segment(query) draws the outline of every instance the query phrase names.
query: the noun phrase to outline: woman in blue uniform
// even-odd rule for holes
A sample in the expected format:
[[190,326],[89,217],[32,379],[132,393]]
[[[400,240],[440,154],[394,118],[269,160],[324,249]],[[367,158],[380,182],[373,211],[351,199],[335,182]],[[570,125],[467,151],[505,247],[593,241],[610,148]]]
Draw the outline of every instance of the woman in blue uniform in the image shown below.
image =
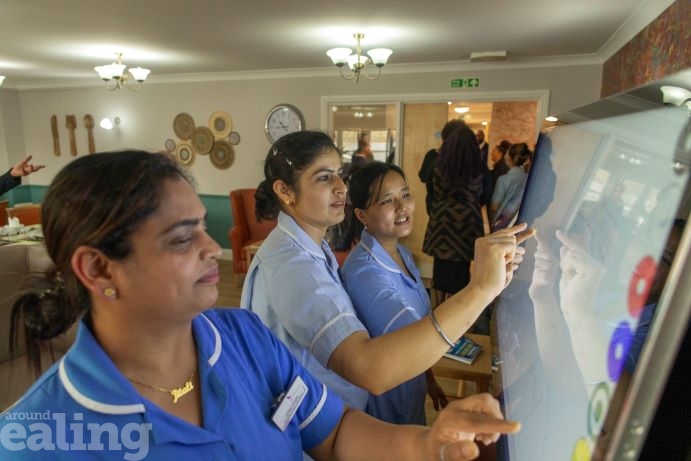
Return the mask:
[[336,260],[324,238],[327,228],[344,220],[347,189],[340,176],[341,170],[340,156],[330,137],[318,131],[304,131],[283,136],[274,144],[265,161],[265,180],[260,183],[255,194],[257,216],[261,218],[278,218],[278,224],[260,247],[249,268],[243,288],[241,305],[257,313],[263,321],[288,347],[304,366],[342,397],[349,406],[361,409],[365,408],[368,392],[378,395],[419,375],[432,366],[452,344],[452,340],[461,336],[485,307],[507,284],[524,250],[516,245],[532,233],[523,224],[477,240],[478,253],[472,283],[435,312],[403,328],[372,339],[360,321],[343,286]]
[[26,290],[14,304],[11,329],[12,345],[25,344],[33,365],[40,366],[41,345],[79,322],[77,337],[73,347],[56,363],[14,405],[0,414],[0,459],[207,460],[300,460],[305,449],[316,459],[368,459],[384,453],[396,459],[469,460],[478,453],[473,438],[489,442],[503,432],[517,431],[517,424],[504,421],[495,400],[479,397],[444,412],[433,428],[390,426],[343,406],[341,399],[308,373],[252,313],[238,309],[207,309],[217,301],[218,264],[221,248],[205,231],[206,212],[186,174],[169,155],[129,151],[80,157],[59,172],[48,189],[43,206],[42,222],[47,250],[56,267],[26,283]]
[[[430,312],[431,302],[411,253],[399,240],[412,232],[415,203],[404,173],[398,166],[379,162],[373,162],[359,169],[351,176],[349,184],[349,195],[352,207],[351,235],[360,235],[359,242],[351,251],[343,266],[344,284],[359,318],[363,323],[372,337],[378,337],[407,326],[428,316]],[[367,413],[385,421],[398,424],[425,424],[425,398],[428,390],[436,407],[446,405],[446,399],[430,370],[426,372],[378,396],[370,394],[366,409]]]

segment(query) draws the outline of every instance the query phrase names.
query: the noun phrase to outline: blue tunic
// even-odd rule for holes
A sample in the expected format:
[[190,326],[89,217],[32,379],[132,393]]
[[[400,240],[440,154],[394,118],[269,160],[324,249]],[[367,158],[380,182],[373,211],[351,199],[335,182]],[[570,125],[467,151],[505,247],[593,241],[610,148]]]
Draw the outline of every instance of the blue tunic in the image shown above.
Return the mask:
[[[373,337],[380,336],[408,325],[429,314],[431,306],[430,300],[412,256],[406,247],[399,243],[398,251],[413,278],[401,269],[375,238],[364,229],[360,241],[351,251],[343,266],[343,271],[346,287],[358,315]],[[424,406],[426,395],[426,377],[422,374],[379,396],[370,395],[366,411],[376,418],[396,424],[426,424]]]
[[[261,323],[254,315],[240,309],[219,309],[208,311],[194,319],[192,324],[198,350],[198,369],[201,385],[203,427],[198,427],[170,414],[140,395],[100,346],[86,325],[81,323],[74,346],[37,381],[17,403],[0,416],[0,459],[39,460],[51,459],[66,460],[98,459],[109,460],[248,460],[302,459],[302,450],[317,446],[336,428],[343,410],[343,403],[299,365],[290,353]],[[281,431],[271,420],[272,407],[276,399],[299,375],[309,390],[285,431]]]
[[328,360],[335,349],[348,337],[357,331],[367,331],[355,314],[351,301],[342,284],[337,262],[326,241],[319,246],[304,232],[290,216],[281,212],[278,218],[278,223],[260,247],[251,263],[244,283],[240,305],[255,312],[262,320],[312,374],[341,396],[347,405],[360,410],[364,409],[367,401],[367,391],[347,381],[327,368]]
[[518,213],[528,175],[524,170],[522,166],[511,167],[507,173],[499,177],[496,183],[491,201],[499,205],[494,217],[492,225],[492,230],[497,230],[508,226],[514,216]]

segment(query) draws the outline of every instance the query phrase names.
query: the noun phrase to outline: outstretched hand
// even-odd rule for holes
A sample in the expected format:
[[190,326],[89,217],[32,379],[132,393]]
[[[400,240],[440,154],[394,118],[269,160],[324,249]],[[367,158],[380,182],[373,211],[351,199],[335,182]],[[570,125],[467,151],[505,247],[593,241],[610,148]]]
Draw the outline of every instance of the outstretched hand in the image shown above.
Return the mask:
[[14,177],[21,177],[26,176],[45,167],[45,165],[39,164],[34,164],[30,163],[33,155],[27,155],[24,159],[14,166],[10,171],[10,175]]
[[513,277],[513,273],[518,267],[523,258],[525,251],[523,247],[517,246],[535,234],[535,229],[527,229],[527,224],[523,223],[508,228],[502,229],[486,236],[479,238],[475,241],[475,258],[471,278],[471,283],[483,290],[487,290],[493,299],[509,284]]
[[521,423],[505,420],[500,409],[499,402],[489,394],[484,393],[451,402],[438,416],[428,435],[428,459],[438,459],[442,461],[463,461],[475,459],[480,454],[476,442],[481,442],[487,445],[497,441],[501,434],[509,434],[519,432]]
[[592,306],[599,286],[606,272],[604,265],[591,256],[582,245],[564,233],[558,230],[555,234],[562,244],[560,251],[560,266],[562,273],[559,283],[559,287],[562,309],[566,317],[583,315],[585,307]]

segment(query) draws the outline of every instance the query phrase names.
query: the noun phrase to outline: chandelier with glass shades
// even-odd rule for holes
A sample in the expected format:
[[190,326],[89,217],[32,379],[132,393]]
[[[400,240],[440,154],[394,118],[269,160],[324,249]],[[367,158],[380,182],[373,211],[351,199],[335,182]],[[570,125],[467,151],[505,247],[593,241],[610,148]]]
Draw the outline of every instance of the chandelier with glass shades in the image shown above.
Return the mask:
[[126,87],[133,91],[138,91],[142,89],[142,84],[148,77],[150,70],[141,67],[137,67],[128,69],[128,73],[125,73],[126,65],[122,63],[122,53],[116,53],[117,57],[117,61],[107,65],[97,66],[93,68],[106,83],[106,87],[109,91]]
[[[381,48],[377,48],[367,51],[366,55],[362,55],[361,41],[364,37],[363,33],[357,33],[353,35],[357,42],[355,55],[350,48],[335,48],[328,50],[326,54],[330,57],[333,63],[339,68],[341,76],[346,80],[350,80],[354,79],[357,84],[361,75],[370,80],[376,79],[381,75],[382,67],[386,64],[389,57],[393,52],[391,49]],[[377,68],[377,74],[367,74],[367,66],[374,64]],[[347,63],[348,71],[343,71]]]

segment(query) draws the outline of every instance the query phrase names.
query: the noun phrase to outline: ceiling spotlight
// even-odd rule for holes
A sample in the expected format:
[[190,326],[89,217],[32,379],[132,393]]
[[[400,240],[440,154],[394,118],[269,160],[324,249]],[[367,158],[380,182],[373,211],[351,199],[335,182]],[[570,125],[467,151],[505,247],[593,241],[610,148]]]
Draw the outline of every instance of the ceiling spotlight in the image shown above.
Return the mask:
[[458,107],[454,108],[454,110],[455,112],[460,114],[467,113],[470,109],[469,107],[465,106],[461,107]]
[[554,116],[549,116],[545,118],[546,121],[551,122],[557,122],[558,120],[558,118]]
[[[326,54],[330,57],[332,61],[339,69],[341,75],[344,79],[349,80],[354,79],[357,84],[359,80],[361,73],[368,79],[373,80],[378,78],[381,74],[381,69],[387,62],[389,57],[394,51],[384,48],[378,48],[367,51],[367,55],[363,55],[360,42],[365,35],[361,33],[357,33],[353,35],[357,42],[355,54],[352,54],[352,50],[348,48],[335,48],[328,50]],[[370,63],[378,68],[377,74],[370,74],[363,72]],[[343,69],[347,63],[349,69],[349,73],[345,73]]]
[[137,91],[141,90],[142,84],[148,77],[151,70],[139,67],[128,69],[129,74],[125,73],[126,65],[122,63],[122,53],[116,53],[117,57],[117,61],[107,65],[98,66],[94,67],[100,78],[106,82],[106,88],[109,90],[121,89],[125,85],[129,90]]

